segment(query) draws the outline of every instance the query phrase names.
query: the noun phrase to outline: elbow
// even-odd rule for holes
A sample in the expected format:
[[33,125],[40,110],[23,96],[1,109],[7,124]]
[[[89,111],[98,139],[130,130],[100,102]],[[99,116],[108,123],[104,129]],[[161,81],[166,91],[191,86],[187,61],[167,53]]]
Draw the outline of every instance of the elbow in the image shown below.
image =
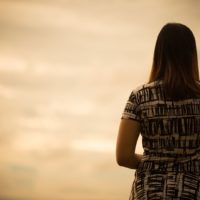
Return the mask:
[[116,158],[116,163],[120,166],[122,166],[122,163],[120,159]]
[[119,166],[125,166],[125,159],[121,157],[117,156],[116,157],[116,161]]
[[125,167],[127,165],[128,159],[127,154],[124,153],[124,152],[117,150],[116,151],[116,163],[120,166],[121,166]]
[[134,155],[130,156],[117,156],[116,159],[117,164],[122,167],[126,167],[132,169],[137,169],[138,167],[139,162]]

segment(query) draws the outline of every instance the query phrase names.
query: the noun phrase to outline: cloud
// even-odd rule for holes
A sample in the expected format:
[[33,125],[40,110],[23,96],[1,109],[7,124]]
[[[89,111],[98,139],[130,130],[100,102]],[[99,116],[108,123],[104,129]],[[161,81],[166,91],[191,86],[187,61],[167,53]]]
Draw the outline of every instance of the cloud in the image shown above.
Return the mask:
[[[162,25],[169,21],[180,21],[192,26],[197,34],[200,30],[198,24],[199,15],[198,8],[199,3],[182,0],[176,1],[149,1],[145,0],[137,1],[87,1],[77,0],[73,1],[51,0],[34,1],[14,0],[7,1],[1,1],[0,8],[0,106],[1,113],[0,118],[0,192],[2,199],[32,199],[79,199],[83,200],[128,199],[129,190],[133,177],[133,171],[119,168],[115,160],[114,150],[119,120],[130,91],[137,85],[146,81],[152,60],[153,49],[156,37]],[[137,148],[140,153],[142,148],[140,136]]]

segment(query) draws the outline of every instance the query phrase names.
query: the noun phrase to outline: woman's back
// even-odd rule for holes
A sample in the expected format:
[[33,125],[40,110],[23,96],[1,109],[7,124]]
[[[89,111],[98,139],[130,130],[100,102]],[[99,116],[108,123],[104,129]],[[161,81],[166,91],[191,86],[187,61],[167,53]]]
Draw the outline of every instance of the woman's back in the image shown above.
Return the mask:
[[191,98],[182,100],[174,101],[166,98],[163,89],[162,81],[156,81],[148,84],[145,84],[132,91],[130,95],[122,115],[122,119],[133,119],[139,121],[141,125],[142,144],[144,149],[143,157],[138,167],[135,172],[135,176],[130,197],[130,200],[136,199],[140,200],[171,199],[200,199],[200,117],[200,98]]
[[156,81],[151,83],[142,85],[132,92],[130,96],[123,114],[122,118],[131,118],[131,110],[136,109],[138,120],[140,121],[141,127],[142,142],[144,150],[144,156],[138,170],[142,170],[179,171],[185,171],[197,173],[200,173],[200,98],[192,98],[176,101],[170,100],[165,97],[162,85],[162,81]]

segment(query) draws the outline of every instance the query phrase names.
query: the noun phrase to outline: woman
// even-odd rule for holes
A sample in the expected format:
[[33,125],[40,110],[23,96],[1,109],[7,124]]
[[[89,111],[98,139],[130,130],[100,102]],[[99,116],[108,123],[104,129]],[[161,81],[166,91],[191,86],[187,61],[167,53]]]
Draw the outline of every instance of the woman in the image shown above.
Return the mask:
[[[161,199],[165,200],[180,199],[190,200],[200,199],[200,90],[198,64],[196,45],[195,39],[192,32],[187,26],[177,23],[167,23],[161,30],[157,38],[154,52],[153,63],[149,82],[138,87],[131,92],[122,115],[118,135],[116,147],[116,157],[117,163],[121,166],[136,169],[135,175],[129,200],[144,200],[149,199],[156,200]],[[138,137],[141,132],[144,151],[143,155],[135,154],[135,148]]]

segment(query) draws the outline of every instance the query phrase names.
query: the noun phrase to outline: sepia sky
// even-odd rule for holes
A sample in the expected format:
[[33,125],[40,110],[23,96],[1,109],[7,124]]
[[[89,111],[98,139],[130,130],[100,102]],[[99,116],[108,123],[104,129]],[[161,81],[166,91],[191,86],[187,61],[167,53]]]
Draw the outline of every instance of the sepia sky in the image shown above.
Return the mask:
[[[0,200],[119,200],[128,199],[134,175],[134,170],[117,166],[115,159],[115,147],[120,118],[126,102],[131,90],[141,84],[147,82],[152,62],[153,52],[157,35],[164,24],[168,22],[178,22],[183,23],[190,27],[195,35],[198,49],[200,48],[200,2],[195,0],[59,0],[0,0],[0,140]],[[141,137],[138,138],[137,153],[143,153]]]

